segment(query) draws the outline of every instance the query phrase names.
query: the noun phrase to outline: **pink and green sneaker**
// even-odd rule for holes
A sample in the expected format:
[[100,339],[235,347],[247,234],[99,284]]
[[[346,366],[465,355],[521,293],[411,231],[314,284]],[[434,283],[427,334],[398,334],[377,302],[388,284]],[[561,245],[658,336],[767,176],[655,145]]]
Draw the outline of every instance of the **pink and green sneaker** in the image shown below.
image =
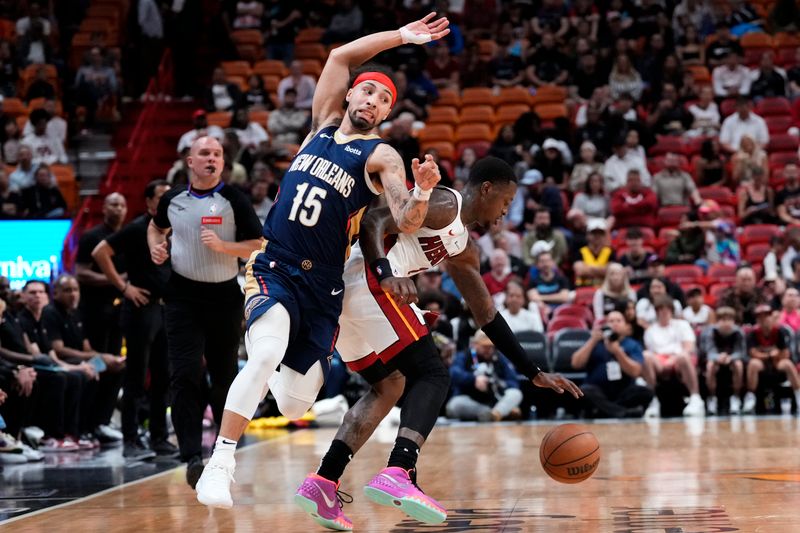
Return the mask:
[[294,498],[295,503],[311,516],[313,520],[323,527],[339,531],[352,531],[353,527],[352,522],[342,512],[343,503],[351,503],[353,498],[343,492],[339,491],[339,483],[335,483],[312,472],[305,479],[297,491]]
[[435,524],[444,522],[447,517],[447,511],[434,499],[426,495],[416,484],[415,471],[407,471],[398,467],[388,467],[379,472],[364,489],[365,495],[370,498],[373,502],[390,507],[398,508],[412,518],[424,523]]

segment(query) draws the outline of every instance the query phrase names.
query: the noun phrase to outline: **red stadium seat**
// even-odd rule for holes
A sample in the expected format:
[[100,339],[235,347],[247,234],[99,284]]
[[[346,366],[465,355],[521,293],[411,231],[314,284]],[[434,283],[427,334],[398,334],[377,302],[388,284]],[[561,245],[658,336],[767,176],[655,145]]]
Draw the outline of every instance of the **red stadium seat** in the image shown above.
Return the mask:
[[712,186],[710,187],[702,187],[698,189],[700,196],[705,200],[713,200],[720,204],[731,205],[737,205],[737,197],[728,187]]
[[703,269],[696,265],[685,265],[670,265],[665,267],[664,276],[673,281],[682,280],[692,283],[698,282],[703,280],[704,274]]
[[706,278],[708,282],[707,285],[711,285],[722,282],[729,283],[735,279],[737,267],[733,265],[713,264],[709,267]]
[[579,305],[591,305],[594,295],[597,289],[596,287],[578,287],[575,291],[575,295],[574,304]]
[[785,134],[788,130],[788,129],[794,125],[794,121],[792,116],[769,116],[764,118],[770,134]]
[[789,134],[774,134],[770,136],[770,140],[767,149],[768,153],[779,152],[796,152],[799,145],[797,137]]
[[732,98],[726,98],[720,103],[719,108],[720,113],[722,117],[726,117],[731,114],[736,110],[736,99]]
[[776,97],[772,98],[765,98],[759,101],[755,108],[755,113],[765,118],[768,116],[783,116],[791,114],[791,106],[788,99],[781,97]]
[[778,152],[770,153],[768,157],[769,164],[770,168],[775,167],[783,167],[791,163],[798,163],[798,156],[796,150],[791,152]]
[[591,308],[584,305],[570,304],[564,304],[555,308],[553,315],[553,320],[560,317],[566,317],[564,316],[575,317],[584,320],[586,324],[590,324],[593,322],[594,318]]
[[720,298],[727,289],[731,287],[731,283],[715,283],[709,287],[708,294],[706,300],[710,305],[715,306],[718,302]]
[[772,237],[780,232],[781,230],[780,226],[769,224],[752,224],[744,227],[742,233],[739,238],[739,242],[742,247],[746,247],[754,243],[769,243]]
[[465,141],[457,143],[456,148],[459,160],[465,149],[470,148],[474,151],[477,157],[480,158],[485,157],[488,153],[491,147],[491,142],[487,141]]
[[770,251],[771,247],[770,243],[756,242],[746,247],[746,251],[744,252],[743,259],[749,263],[758,264],[762,263],[766,254]]
[[658,212],[658,220],[661,228],[670,227],[677,227],[679,224],[682,217],[690,211],[690,208],[686,206],[666,206],[660,208]]
[[687,151],[684,142],[680,137],[668,136],[658,136],[656,144],[651,147],[649,151],[649,155],[654,157],[666,154],[671,152],[682,155]]
[[552,334],[563,329],[584,329],[588,328],[588,324],[581,318],[566,315],[555,318],[549,322],[547,328],[548,334]]

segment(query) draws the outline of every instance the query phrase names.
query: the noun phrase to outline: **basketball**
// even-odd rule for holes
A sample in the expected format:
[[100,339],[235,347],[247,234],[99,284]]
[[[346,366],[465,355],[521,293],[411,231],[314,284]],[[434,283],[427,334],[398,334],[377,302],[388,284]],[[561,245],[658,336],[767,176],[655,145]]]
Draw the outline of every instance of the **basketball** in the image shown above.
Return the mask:
[[564,424],[551,429],[542,440],[540,447],[540,461],[545,472],[553,479],[559,482],[569,484],[578,483],[587,479],[596,471],[600,460],[600,447],[597,438],[584,427],[576,424]]

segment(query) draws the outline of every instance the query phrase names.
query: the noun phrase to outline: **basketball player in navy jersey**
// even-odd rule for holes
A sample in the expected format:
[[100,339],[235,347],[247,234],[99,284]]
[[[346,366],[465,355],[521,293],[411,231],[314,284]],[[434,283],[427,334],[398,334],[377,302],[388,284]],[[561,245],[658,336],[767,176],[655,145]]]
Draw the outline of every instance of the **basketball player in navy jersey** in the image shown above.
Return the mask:
[[478,325],[515,367],[538,387],[550,388],[559,393],[568,391],[577,398],[583,394],[574,383],[560,375],[543,372],[532,364],[495,305],[481,277],[478,247],[470,237],[469,228],[474,225],[486,228],[504,216],[516,192],[516,177],[510,165],[496,157],[487,157],[476,162],[462,193],[443,187],[434,188],[424,225],[412,234],[400,233],[385,205],[373,206],[363,219],[359,240],[346,264],[344,276],[346,292],[337,349],[351,370],[360,373],[373,388],[349,410],[317,472],[308,475],[295,495],[295,502],[319,524],[334,530],[352,530],[352,523],[343,512],[338,494],[339,480],[349,462],[405,391],[398,434],[387,464],[364,488],[365,495],[377,503],[400,509],[413,518],[426,523],[442,523],[447,517],[446,510],[417,486],[415,469],[419,450],[433,428],[449,388],[449,374],[431,337],[421,310],[404,302],[414,302],[417,289],[408,277],[444,263]]
[[376,135],[377,127],[389,114],[398,96],[390,75],[372,70],[360,73],[348,89],[350,70],[382,51],[407,43],[424,44],[449,34],[447,18],[433,20],[433,13],[398,30],[371,34],[332,51],[320,77],[312,105],[312,129],[282,180],[280,192],[264,224],[265,245],[252,255],[247,265],[245,315],[248,329],[245,338],[249,361],[230,387],[214,452],[197,484],[197,500],[208,506],[228,508],[232,506],[230,487],[235,467],[234,452],[240,437],[267,391],[271,390],[282,413],[289,419],[299,418],[308,410],[325,380],[336,341],[344,291],[342,275],[351,242],[357,233],[361,214],[376,195],[384,193],[393,218],[401,232],[415,232],[425,220],[431,190],[440,179],[438,168],[429,155],[422,165],[416,158],[411,162],[415,183],[413,194],[408,192],[403,162],[399,154]]

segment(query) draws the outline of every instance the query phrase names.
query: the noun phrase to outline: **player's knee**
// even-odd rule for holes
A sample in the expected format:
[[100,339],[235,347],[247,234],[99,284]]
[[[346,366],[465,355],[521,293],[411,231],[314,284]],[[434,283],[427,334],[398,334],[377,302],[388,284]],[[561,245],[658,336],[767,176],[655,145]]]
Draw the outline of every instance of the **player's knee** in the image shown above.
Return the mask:
[[747,366],[749,371],[759,371],[763,370],[764,366],[761,360],[754,358],[748,362]]
[[276,395],[276,402],[281,413],[285,417],[290,420],[295,420],[301,418],[310,408],[313,402],[310,402],[285,395]]
[[505,391],[504,396],[508,401],[514,403],[518,405],[523,400],[523,395],[520,389],[514,388],[510,388]]
[[390,401],[393,405],[399,400],[402,395],[405,388],[406,380],[404,376],[398,372],[394,372],[386,378],[372,385],[376,395],[382,400]]

